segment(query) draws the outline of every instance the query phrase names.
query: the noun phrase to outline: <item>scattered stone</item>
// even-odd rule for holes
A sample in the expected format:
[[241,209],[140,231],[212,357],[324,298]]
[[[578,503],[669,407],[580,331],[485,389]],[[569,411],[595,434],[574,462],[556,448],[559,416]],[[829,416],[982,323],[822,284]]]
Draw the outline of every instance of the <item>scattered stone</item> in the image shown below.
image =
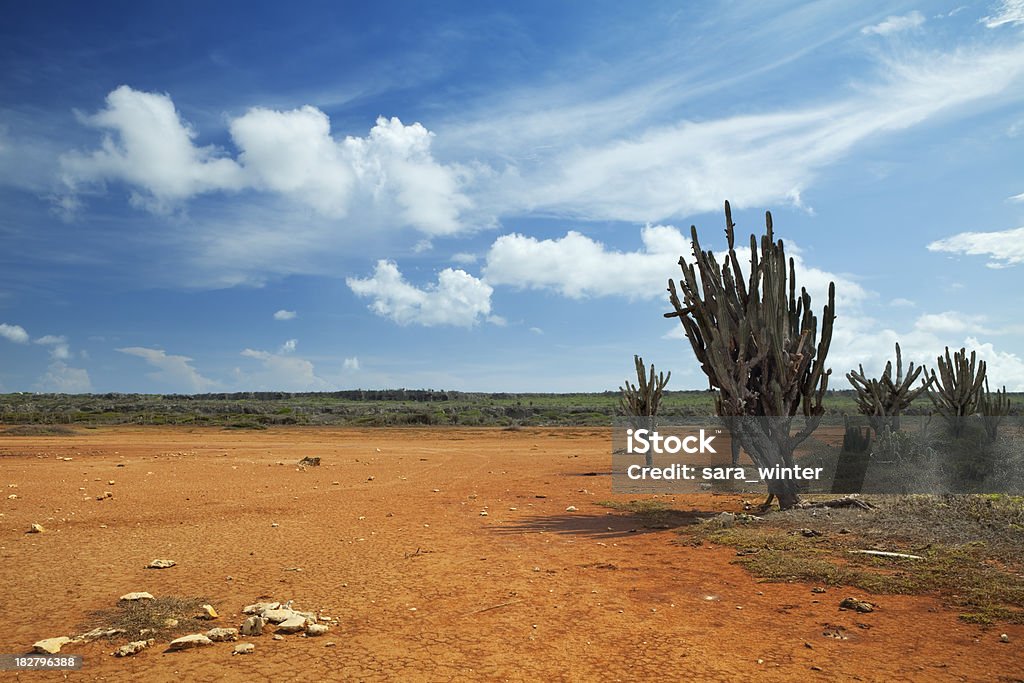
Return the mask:
[[367,481],[372,481],[376,478],[372,475],[370,476],[368,476]]
[[127,601],[129,602],[143,600],[153,600],[154,596],[147,592],[133,592],[120,596],[119,601]]
[[125,467],[125,464],[123,463],[119,463],[115,466],[119,468]]
[[251,643],[238,643],[234,648],[231,655],[245,655],[253,653],[255,645]]
[[488,516],[488,512],[486,511],[482,511],[478,514],[482,517],[484,517]]
[[18,495],[16,494],[11,494],[6,497],[10,500],[13,500],[18,499]]
[[280,606],[280,602],[259,602],[243,607],[243,614],[250,614],[261,615],[268,610],[278,609]]
[[272,522],[271,525],[272,528],[278,528],[279,526],[279,524],[275,522]]
[[267,621],[271,623],[277,624],[295,616],[295,614],[291,609],[283,608],[275,608],[273,609],[265,609],[262,613],[262,617]]
[[168,646],[168,651],[179,651],[192,648],[212,645],[213,641],[204,634],[191,634],[176,639],[170,642]]
[[266,622],[261,616],[251,616],[244,621],[241,627],[241,634],[247,636],[262,636],[263,628]]
[[232,628],[215,628],[207,631],[205,635],[212,641],[217,642],[225,642],[236,641],[238,637],[238,629]]
[[571,505],[566,508],[567,513],[568,512],[575,512],[579,510],[574,506]]
[[179,625],[179,620],[175,618],[169,618],[171,617],[165,619],[163,623],[165,627],[170,629],[175,628]]
[[729,512],[723,512],[709,520],[723,528],[730,528],[734,526],[736,519],[736,515]]
[[284,640],[284,638],[282,635],[276,634],[272,637],[273,640],[278,641]]
[[813,529],[807,528],[798,529],[796,533],[798,533],[804,537],[810,538],[822,536],[822,532]]
[[101,501],[108,498],[112,498],[113,497],[113,493],[109,491],[106,491],[101,495],[96,496],[96,500]]
[[111,486],[115,485],[115,481],[113,480],[108,480],[108,485],[112,485]]
[[821,594],[826,593],[826,589],[823,587],[813,587],[810,592],[817,594]]
[[75,640],[84,641],[90,641],[105,638],[112,638],[125,633],[124,629],[111,628],[107,629],[102,627],[98,627],[91,630],[78,636]]
[[1001,633],[999,641],[1000,640],[1001,643],[1009,643],[1010,641],[1009,635],[1005,633]]
[[112,654],[113,656],[120,657],[132,656],[145,649],[154,643],[154,639],[133,641],[116,649]]
[[302,631],[306,628],[307,621],[305,617],[296,614],[288,619],[278,624],[277,629],[278,632],[287,633],[294,633]]
[[298,464],[301,466],[320,466],[321,457],[316,457],[308,456],[301,459]]
[[62,636],[60,637],[51,638],[40,640],[33,644],[33,652],[40,654],[56,654],[60,652],[62,646],[72,641],[69,637]]
[[37,523],[32,523],[29,530],[27,533],[41,533],[45,531],[44,527]]
[[163,569],[172,567],[176,565],[176,562],[173,560],[161,559],[154,559],[147,566],[148,569]]
[[327,648],[332,648],[336,646],[336,643],[332,641],[327,641],[329,642],[325,642],[324,647]]
[[322,636],[328,632],[329,628],[328,625],[311,623],[306,625],[305,631],[306,635],[312,637]]
[[847,597],[840,602],[839,609],[844,610],[854,610],[861,613],[869,613],[874,611],[875,605],[869,602],[861,600],[851,597]]
[[208,604],[205,604],[200,607],[204,611],[197,617],[199,618],[208,620],[217,619],[219,616],[213,606]]

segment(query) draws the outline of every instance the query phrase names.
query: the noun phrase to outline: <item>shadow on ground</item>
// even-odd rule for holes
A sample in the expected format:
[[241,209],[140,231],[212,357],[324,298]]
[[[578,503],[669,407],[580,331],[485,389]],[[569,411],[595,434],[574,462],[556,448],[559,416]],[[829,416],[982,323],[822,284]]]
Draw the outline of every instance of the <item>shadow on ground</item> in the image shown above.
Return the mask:
[[665,531],[696,524],[719,513],[699,511],[662,510],[655,513],[642,513],[614,512],[610,510],[608,514],[589,514],[568,513],[559,515],[539,516],[492,528],[494,532],[501,534],[549,533],[564,535],[575,535],[599,538],[617,538],[631,535]]

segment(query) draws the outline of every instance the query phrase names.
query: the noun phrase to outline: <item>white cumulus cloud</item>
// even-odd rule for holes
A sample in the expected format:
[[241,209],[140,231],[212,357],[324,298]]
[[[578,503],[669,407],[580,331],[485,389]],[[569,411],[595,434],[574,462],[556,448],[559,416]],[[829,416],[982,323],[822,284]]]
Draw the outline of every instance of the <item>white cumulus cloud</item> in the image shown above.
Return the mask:
[[0,323],[0,337],[3,337],[14,343],[24,344],[29,341],[29,335],[23,327],[6,323]]
[[56,360],[48,366],[46,373],[37,382],[36,387],[39,391],[70,394],[81,393],[88,393],[92,391],[91,381],[87,370],[69,366],[61,360]]
[[346,370],[360,370],[360,363],[358,357],[349,357],[344,359],[343,364],[343,368]]
[[[680,256],[692,264],[691,240],[673,226],[647,226],[641,229],[642,249],[630,252],[611,250],[602,243],[572,230],[563,238],[542,240],[518,234],[502,235],[493,244],[487,256],[484,277],[488,283],[532,289],[550,289],[570,298],[613,296],[642,299],[664,298],[669,278],[679,280],[682,272],[678,264]],[[836,282],[837,305],[853,305],[870,296],[859,284],[844,276],[819,269],[805,263],[798,248],[789,243],[786,253],[793,259],[798,285],[807,289],[816,308],[825,304],[829,282]],[[736,251],[741,264],[750,264],[749,247],[737,247]],[[725,252],[715,252],[719,264],[724,262]],[[739,234],[736,242],[743,245],[747,241]],[[702,249],[708,249],[714,245],[701,242]]]
[[379,117],[366,137],[333,135],[327,114],[312,106],[286,111],[256,107],[229,122],[229,133],[238,151],[237,158],[216,147],[195,145],[196,131],[179,115],[169,94],[142,92],[123,85],[107,95],[105,108],[94,114],[80,117],[84,124],[106,131],[99,148],[89,152],[75,151],[61,156],[62,177],[70,193],[112,181],[124,182],[133,188],[133,201],[159,212],[205,192],[251,189],[286,197],[323,215],[339,219],[356,213],[357,223],[373,217],[378,225],[406,225],[432,235],[452,234],[464,228],[461,215],[473,205],[462,189],[469,175],[467,168],[439,163],[431,153],[432,133],[419,123],[405,125],[396,117]]
[[297,317],[297,312],[288,310],[282,309],[277,311],[273,314],[273,318],[280,321],[289,320],[293,319]]
[[167,354],[164,350],[141,347],[126,347],[115,349],[119,352],[141,358],[150,365],[157,368],[156,372],[146,374],[151,379],[161,383],[172,390],[193,393],[204,393],[217,387],[218,383],[201,375],[191,364],[192,359],[185,356]]
[[165,94],[141,92],[123,85],[108,94],[105,108],[95,114],[81,116],[81,121],[87,125],[106,131],[100,147],[90,152],[74,152],[64,155],[61,160],[64,181],[72,190],[83,184],[101,183],[110,180],[122,181],[142,190],[135,198],[153,208],[166,208],[168,203],[210,191],[242,188],[245,182],[239,165],[212,146],[196,147],[193,141],[197,133],[181,119],[170,97]]
[[395,263],[385,260],[378,260],[373,276],[363,279],[349,277],[346,281],[351,290],[360,297],[369,297],[374,300],[369,307],[374,313],[392,320],[401,325],[418,324],[426,326],[447,325],[471,327],[490,314],[492,286],[462,270],[447,268],[439,273],[437,283],[421,289],[407,282]]
[[926,246],[928,250],[955,253],[967,255],[981,255],[989,257],[988,268],[1003,268],[1024,263],[1024,226],[1014,229],[990,232],[965,232],[932,242]]
[[34,343],[50,347],[51,357],[57,360],[66,360],[70,358],[70,351],[66,336],[46,335],[36,339]]
[[240,353],[244,357],[259,361],[261,366],[259,370],[249,373],[239,371],[237,381],[248,390],[277,391],[320,391],[332,389],[330,383],[316,374],[314,363],[287,352],[276,353],[246,348]]

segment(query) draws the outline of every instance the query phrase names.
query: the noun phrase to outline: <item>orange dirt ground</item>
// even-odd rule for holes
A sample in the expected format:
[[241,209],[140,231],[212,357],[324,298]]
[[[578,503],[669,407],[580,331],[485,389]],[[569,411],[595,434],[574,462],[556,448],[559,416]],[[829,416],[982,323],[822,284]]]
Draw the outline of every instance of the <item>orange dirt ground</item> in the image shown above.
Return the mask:
[[[1003,625],[988,630],[961,622],[934,597],[879,596],[874,614],[838,611],[840,599],[863,592],[839,588],[815,595],[808,584],[763,584],[733,563],[733,549],[684,546],[675,531],[637,528],[638,520],[595,504],[613,498],[607,473],[610,463],[610,429],[374,429],[282,428],[265,431],[136,427],[85,430],[73,437],[0,437],[0,603],[7,614],[0,629],[0,653],[26,653],[37,639],[74,634],[92,611],[111,608],[124,592],[208,597],[222,616],[210,626],[239,626],[241,607],[267,596],[340,619],[326,637],[252,638],[255,654],[232,657],[232,643],[171,654],[159,645],[130,658],[113,658],[111,642],[69,644],[61,652],[85,656],[81,672],[0,672],[6,680],[270,681],[275,680],[591,680],[1010,681],[1024,679],[1024,627]],[[740,510],[739,497],[702,495],[675,497],[678,509]],[[294,464],[304,456],[321,456],[323,465],[299,471]],[[178,566],[163,570],[144,569],[154,558],[173,558]],[[822,637],[828,624],[844,626],[849,640]],[[44,525],[44,534],[26,534],[32,522]]]

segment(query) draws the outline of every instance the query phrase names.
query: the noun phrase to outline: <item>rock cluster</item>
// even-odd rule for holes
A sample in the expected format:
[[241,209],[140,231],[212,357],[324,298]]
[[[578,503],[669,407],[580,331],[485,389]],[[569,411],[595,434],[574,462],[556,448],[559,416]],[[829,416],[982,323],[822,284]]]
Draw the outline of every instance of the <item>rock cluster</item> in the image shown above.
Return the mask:
[[[217,627],[202,633],[189,634],[172,640],[167,647],[167,652],[176,652],[201,647],[211,646],[215,643],[237,641],[240,634],[247,637],[263,635],[267,624],[273,625],[273,639],[283,641],[283,634],[299,634],[303,637],[317,637],[327,634],[331,628],[323,621],[331,621],[330,617],[321,617],[315,613],[294,609],[290,600],[286,603],[272,602],[260,602],[245,606],[242,612],[247,616],[239,628]],[[65,644],[115,637],[125,633],[124,629],[98,627],[73,638],[64,636],[40,640],[33,644],[33,653],[57,655]],[[155,641],[151,638],[129,642],[110,653],[117,657],[132,656],[153,645]],[[127,602],[147,600],[153,600],[154,596],[146,592],[133,592],[121,596],[118,600]],[[256,649],[253,643],[239,643],[233,647],[232,654],[250,654]],[[215,619],[219,616],[212,605],[203,605],[198,618]],[[171,628],[177,625],[177,620],[169,619],[166,625]],[[151,629],[143,629],[143,635]]]

